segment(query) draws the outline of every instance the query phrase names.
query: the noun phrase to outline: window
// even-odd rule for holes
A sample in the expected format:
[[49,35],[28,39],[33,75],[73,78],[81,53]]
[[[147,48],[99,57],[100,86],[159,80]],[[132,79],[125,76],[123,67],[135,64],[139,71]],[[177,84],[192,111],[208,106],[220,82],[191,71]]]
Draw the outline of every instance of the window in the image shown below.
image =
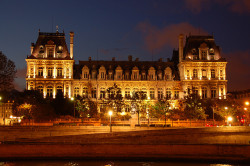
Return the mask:
[[169,99],[171,98],[171,89],[169,88],[167,88],[166,94],[166,98]]
[[130,90],[131,89],[127,88],[125,90],[125,98],[130,98]]
[[206,50],[202,50],[201,52],[202,58],[202,60],[206,60],[207,58],[207,51]]
[[142,73],[142,80],[146,80],[146,73]]
[[48,52],[48,57],[53,57],[53,51],[54,53],[53,49],[49,49]]
[[105,73],[103,72],[101,72],[101,79],[105,79]]
[[43,76],[43,67],[39,67],[38,70],[38,76]]
[[126,72],[125,75],[125,79],[127,80],[131,79],[129,77],[129,72]]
[[154,99],[155,97],[155,93],[154,88],[150,88],[150,99]]
[[62,76],[62,68],[57,68],[57,76],[60,77]]
[[113,73],[111,72],[109,72],[108,76],[108,80],[112,80],[113,78]]
[[162,88],[158,88],[158,99],[162,99],[163,97],[163,92]]
[[198,87],[193,87],[193,93],[197,95],[198,95]]
[[207,78],[207,72],[204,68],[202,71],[202,78]]
[[43,86],[38,86],[38,90],[42,95],[43,93]]
[[83,74],[83,78],[86,79],[88,78],[88,72],[85,71]]
[[202,87],[202,99],[206,99],[207,97],[207,88],[206,87]]
[[129,105],[125,105],[125,112],[130,112],[130,106]]
[[57,93],[64,91],[63,90],[62,86],[57,86]]
[[175,99],[179,99],[179,92],[180,91],[176,90],[174,92],[174,97]]
[[223,79],[223,70],[220,70],[220,79]]
[[48,75],[50,78],[53,74],[53,68],[49,67],[48,70]]
[[158,80],[162,80],[162,73],[159,73],[158,76]]
[[48,86],[47,89],[47,97],[52,97],[53,89],[53,87],[52,86]]
[[216,98],[216,88],[212,88],[211,91],[211,98]]
[[187,70],[187,77],[189,77],[190,73],[189,74],[189,70]]
[[92,98],[96,98],[96,88],[93,88],[91,92],[91,94]]
[[211,69],[211,78],[215,78],[215,70],[213,69]]
[[138,74],[139,73],[135,72],[133,74],[134,79],[133,77],[134,80],[138,79]]
[[194,69],[193,72],[193,78],[197,78],[198,77],[197,73],[197,69]]
[[100,93],[100,99],[105,98],[105,88],[101,88]]
[[74,90],[74,97],[77,97],[79,94],[79,87],[75,87]]
[[88,98],[88,88],[87,87],[83,87],[82,96],[86,98]]

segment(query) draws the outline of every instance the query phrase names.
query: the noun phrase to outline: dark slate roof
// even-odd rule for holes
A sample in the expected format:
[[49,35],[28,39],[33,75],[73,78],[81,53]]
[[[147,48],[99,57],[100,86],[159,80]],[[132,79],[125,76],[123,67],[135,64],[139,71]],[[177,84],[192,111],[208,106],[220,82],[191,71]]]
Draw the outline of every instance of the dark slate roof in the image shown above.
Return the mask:
[[185,48],[184,46],[183,55],[184,57],[183,58],[185,59],[185,55],[187,55],[187,54],[192,52],[193,49],[196,49],[198,52],[198,49],[202,43],[206,43],[209,48],[213,48],[215,52],[216,53],[220,53],[220,49],[219,46],[217,46],[214,40],[214,37],[209,35],[207,36],[197,36],[191,35],[193,36],[188,36],[186,39]]
[[179,78],[178,73],[178,71],[174,70],[174,63],[172,62],[155,61],[137,61],[139,60],[133,61],[114,61],[116,60],[110,61],[104,61],[100,60],[98,61],[91,60],[87,61],[79,61],[79,64],[75,64],[74,67],[74,79],[80,79],[81,77],[82,69],[85,65],[89,68],[90,72],[90,74],[92,70],[96,70],[98,74],[100,66],[104,66],[107,72],[111,70],[112,71],[115,73],[115,69],[119,66],[122,68],[123,72],[123,74],[127,71],[131,72],[129,73],[131,74],[133,67],[138,67],[140,73],[142,73],[142,71],[145,71],[146,73],[147,74],[150,67],[154,67],[154,68],[156,71],[156,73],[160,72],[164,72],[164,70],[168,67],[170,67],[172,71],[173,76],[177,79]]
[[35,58],[39,54],[40,46],[42,45],[44,46],[48,44],[49,43],[53,43],[57,46],[63,46],[62,57],[65,57],[63,58],[69,57],[69,53],[66,42],[65,38],[65,34],[63,33],[58,33],[60,32],[53,33],[39,32],[39,35],[33,50],[32,54]]

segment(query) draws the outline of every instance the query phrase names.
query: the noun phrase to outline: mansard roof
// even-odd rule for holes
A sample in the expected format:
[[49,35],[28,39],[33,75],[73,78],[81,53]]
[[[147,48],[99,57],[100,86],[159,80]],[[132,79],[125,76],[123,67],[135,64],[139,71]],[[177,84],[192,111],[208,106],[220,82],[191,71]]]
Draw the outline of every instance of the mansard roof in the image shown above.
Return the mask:
[[204,36],[200,36],[193,35],[186,37],[186,41],[185,46],[183,52],[184,59],[189,54],[193,54],[193,52],[191,52],[195,49],[198,53],[200,47],[203,46],[207,46],[208,50],[209,49],[213,48],[214,50],[214,54],[216,54],[220,55],[220,47],[216,45],[215,40],[214,42],[214,37],[210,35]]
[[39,32],[38,38],[35,44],[33,45],[34,47],[32,54],[35,58],[39,54],[40,46],[46,47],[44,46],[48,45],[55,45],[57,50],[58,45],[59,46],[62,46],[62,57],[66,58],[69,57],[69,52],[67,46],[65,37],[65,33],[59,33],[58,31],[55,33]]
[[124,71],[129,71],[130,73],[131,74],[134,67],[138,67],[140,74],[142,71],[146,71],[146,74],[150,68],[150,67],[154,67],[157,73],[159,70],[163,73],[166,68],[168,67],[172,69],[172,73],[176,80],[177,79],[179,78],[178,73],[178,71],[175,71],[174,68],[174,63],[172,62],[165,62],[161,59],[158,61],[140,61],[137,59],[134,61],[130,60],[126,61],[117,61],[113,60],[111,61],[95,60],[91,60],[91,58],[89,58],[89,61],[79,61],[79,64],[75,64],[74,67],[74,78],[77,79],[82,78],[80,77],[82,70],[83,66],[87,65],[86,66],[90,69],[90,72],[95,69],[98,72],[101,66],[104,66],[106,70],[107,71],[112,70],[115,72],[116,69],[119,65],[123,71],[124,74],[126,72]]

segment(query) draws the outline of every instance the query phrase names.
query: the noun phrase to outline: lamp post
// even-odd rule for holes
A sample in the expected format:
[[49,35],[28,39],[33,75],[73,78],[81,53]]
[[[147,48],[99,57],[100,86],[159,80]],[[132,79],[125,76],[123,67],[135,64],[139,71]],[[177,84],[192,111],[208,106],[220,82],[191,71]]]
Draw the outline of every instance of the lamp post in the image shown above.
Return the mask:
[[110,133],[112,132],[112,128],[111,121],[112,123],[111,119],[112,120],[111,118],[113,113],[114,112],[110,111],[108,113],[110,116]]
[[230,115],[227,119],[228,126],[229,124],[230,126],[232,125],[228,123],[232,121],[232,117]]
[[73,101],[73,105],[74,115],[74,120],[75,118],[75,102],[73,97],[71,97],[71,101]]

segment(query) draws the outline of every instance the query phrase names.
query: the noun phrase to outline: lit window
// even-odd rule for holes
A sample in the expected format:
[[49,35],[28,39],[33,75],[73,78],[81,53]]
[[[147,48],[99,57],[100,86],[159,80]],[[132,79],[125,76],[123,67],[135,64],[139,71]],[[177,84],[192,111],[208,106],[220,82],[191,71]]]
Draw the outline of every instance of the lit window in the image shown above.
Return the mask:
[[193,72],[193,78],[197,78],[198,77],[197,73],[197,69],[194,69]]
[[48,76],[50,76],[50,78],[53,74],[53,68],[49,67],[48,70]]
[[158,88],[158,99],[162,99],[163,97],[163,92],[162,88]]
[[77,97],[79,94],[79,87],[75,87],[74,90],[74,97]]
[[166,94],[166,98],[169,99],[171,98],[171,92],[170,88],[167,88]]
[[150,88],[150,99],[154,99],[155,97],[155,93],[154,88]]
[[125,98],[130,98],[130,90],[131,89],[127,88],[125,90]]
[[62,68],[57,68],[57,76],[61,77],[62,75]]
[[53,87],[52,86],[48,86],[47,89],[47,97],[52,97]]
[[207,88],[206,87],[202,87],[202,97],[203,99],[207,98]]
[[211,69],[211,78],[215,78],[215,70],[213,69]]
[[174,97],[175,99],[179,99],[179,92],[180,91],[176,90],[174,92]]
[[82,95],[84,98],[88,98],[88,88],[87,87],[83,87]]
[[38,76],[43,76],[43,67],[39,67],[38,70]]

